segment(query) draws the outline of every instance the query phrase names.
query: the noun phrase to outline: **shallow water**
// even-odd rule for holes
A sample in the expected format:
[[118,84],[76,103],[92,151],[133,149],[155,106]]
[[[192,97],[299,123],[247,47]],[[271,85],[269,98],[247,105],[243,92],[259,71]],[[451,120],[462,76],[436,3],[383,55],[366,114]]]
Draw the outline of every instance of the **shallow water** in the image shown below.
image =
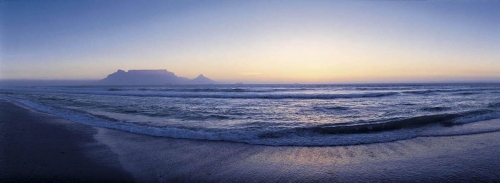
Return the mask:
[[[81,123],[145,134],[169,137],[195,139],[220,140],[269,145],[294,145],[305,146],[340,145],[381,142],[412,138],[418,136],[449,135],[497,131],[497,125],[491,125],[486,128],[464,128],[463,125],[489,119],[500,118],[500,84],[358,84],[356,85],[176,85],[154,86],[89,86],[67,87],[13,87],[0,89],[0,96],[5,99],[16,101],[33,108]],[[459,132],[448,128],[458,128]]]

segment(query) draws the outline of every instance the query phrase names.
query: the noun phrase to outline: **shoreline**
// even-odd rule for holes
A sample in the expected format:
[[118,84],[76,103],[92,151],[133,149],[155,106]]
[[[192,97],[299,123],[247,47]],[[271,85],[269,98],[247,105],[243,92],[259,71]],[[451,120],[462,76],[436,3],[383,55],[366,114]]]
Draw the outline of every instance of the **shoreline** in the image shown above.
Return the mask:
[[135,173],[136,180],[148,181],[173,182],[183,181],[190,182],[335,182],[411,181],[439,182],[454,182],[491,181],[500,180],[500,159],[496,157],[500,151],[498,139],[500,132],[462,136],[444,137],[420,137],[413,139],[393,142],[362,145],[323,147],[303,147],[250,145],[238,143],[149,137],[120,131],[103,129],[98,132],[97,139],[106,144],[118,154],[125,169]]
[[[103,180],[111,176],[98,177],[100,172],[92,173],[96,169],[108,170],[128,180],[132,177],[137,182],[253,182],[257,181],[262,182],[356,182],[379,181],[443,181],[448,182],[491,181],[500,180],[500,160],[497,156],[500,152],[500,132],[458,136],[430,137],[420,137],[392,142],[344,146],[308,147],[286,146],[263,146],[229,142],[180,139],[155,137],[116,130],[88,126],[76,123],[47,114],[34,111],[4,100],[0,100],[1,113],[0,118],[1,144],[4,148],[1,159],[0,179],[8,180],[14,175],[29,175],[34,180],[62,174],[55,171],[39,171],[35,174],[19,168],[14,170],[8,166],[28,168],[39,166],[36,161],[49,157],[59,157],[64,155],[52,155],[48,152],[39,154],[34,151],[27,151],[23,153],[10,153],[12,141],[27,143],[33,147],[42,146],[36,142],[30,142],[34,135],[15,130],[14,121],[23,121],[25,131],[42,131],[35,137],[41,141],[57,140],[53,142],[54,152],[60,153],[58,148],[73,149],[72,153],[63,154],[80,161],[89,163],[83,173],[66,174],[66,180],[81,180],[78,175],[94,175],[95,180]],[[26,164],[18,165],[9,162],[12,158],[21,160],[27,157],[35,161]],[[55,170],[65,166],[65,159],[59,162],[46,165]],[[61,141],[56,139],[61,136],[76,136]],[[76,147],[71,142],[81,145]]]

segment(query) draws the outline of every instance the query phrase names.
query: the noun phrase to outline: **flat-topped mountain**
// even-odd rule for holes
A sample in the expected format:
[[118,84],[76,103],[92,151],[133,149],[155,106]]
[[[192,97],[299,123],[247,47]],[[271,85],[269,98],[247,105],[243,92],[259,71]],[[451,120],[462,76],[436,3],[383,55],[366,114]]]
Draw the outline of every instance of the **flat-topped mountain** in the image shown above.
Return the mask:
[[194,79],[190,79],[183,77],[176,76],[173,72],[170,72],[165,69],[163,70],[130,70],[127,72],[123,70],[119,70],[114,73],[110,74],[105,78],[99,81],[98,80],[99,84],[114,85],[154,85],[177,84],[211,84],[215,83],[214,81],[201,75]]

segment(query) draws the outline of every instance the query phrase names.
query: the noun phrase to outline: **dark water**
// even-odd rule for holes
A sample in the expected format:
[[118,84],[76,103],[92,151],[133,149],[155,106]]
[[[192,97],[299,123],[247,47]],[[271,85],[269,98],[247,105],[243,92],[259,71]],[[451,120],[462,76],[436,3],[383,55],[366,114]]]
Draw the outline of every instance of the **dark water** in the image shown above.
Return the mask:
[[0,92],[2,98],[13,100],[41,111],[51,113],[81,123],[151,135],[180,138],[219,140],[268,145],[340,145],[381,142],[412,138],[420,136],[447,135],[478,133],[500,130],[496,125],[479,128],[467,128],[468,124],[490,119],[500,118],[500,84],[372,84],[360,85],[211,85],[157,86],[96,86],[74,87],[34,87],[2,88]]

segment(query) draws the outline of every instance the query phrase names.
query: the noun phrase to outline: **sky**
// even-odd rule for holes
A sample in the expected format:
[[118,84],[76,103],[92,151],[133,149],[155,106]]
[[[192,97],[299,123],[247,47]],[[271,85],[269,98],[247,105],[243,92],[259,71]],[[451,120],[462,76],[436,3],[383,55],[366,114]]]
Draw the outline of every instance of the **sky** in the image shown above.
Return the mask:
[[443,0],[427,1],[361,1],[272,0],[232,1],[150,0],[85,0],[79,1],[51,0],[0,1],[0,79],[101,79],[119,69],[167,69],[179,76],[194,78],[200,74],[218,81],[260,83],[334,83],[357,82],[407,82],[470,81],[500,80],[500,1],[447,1]]

